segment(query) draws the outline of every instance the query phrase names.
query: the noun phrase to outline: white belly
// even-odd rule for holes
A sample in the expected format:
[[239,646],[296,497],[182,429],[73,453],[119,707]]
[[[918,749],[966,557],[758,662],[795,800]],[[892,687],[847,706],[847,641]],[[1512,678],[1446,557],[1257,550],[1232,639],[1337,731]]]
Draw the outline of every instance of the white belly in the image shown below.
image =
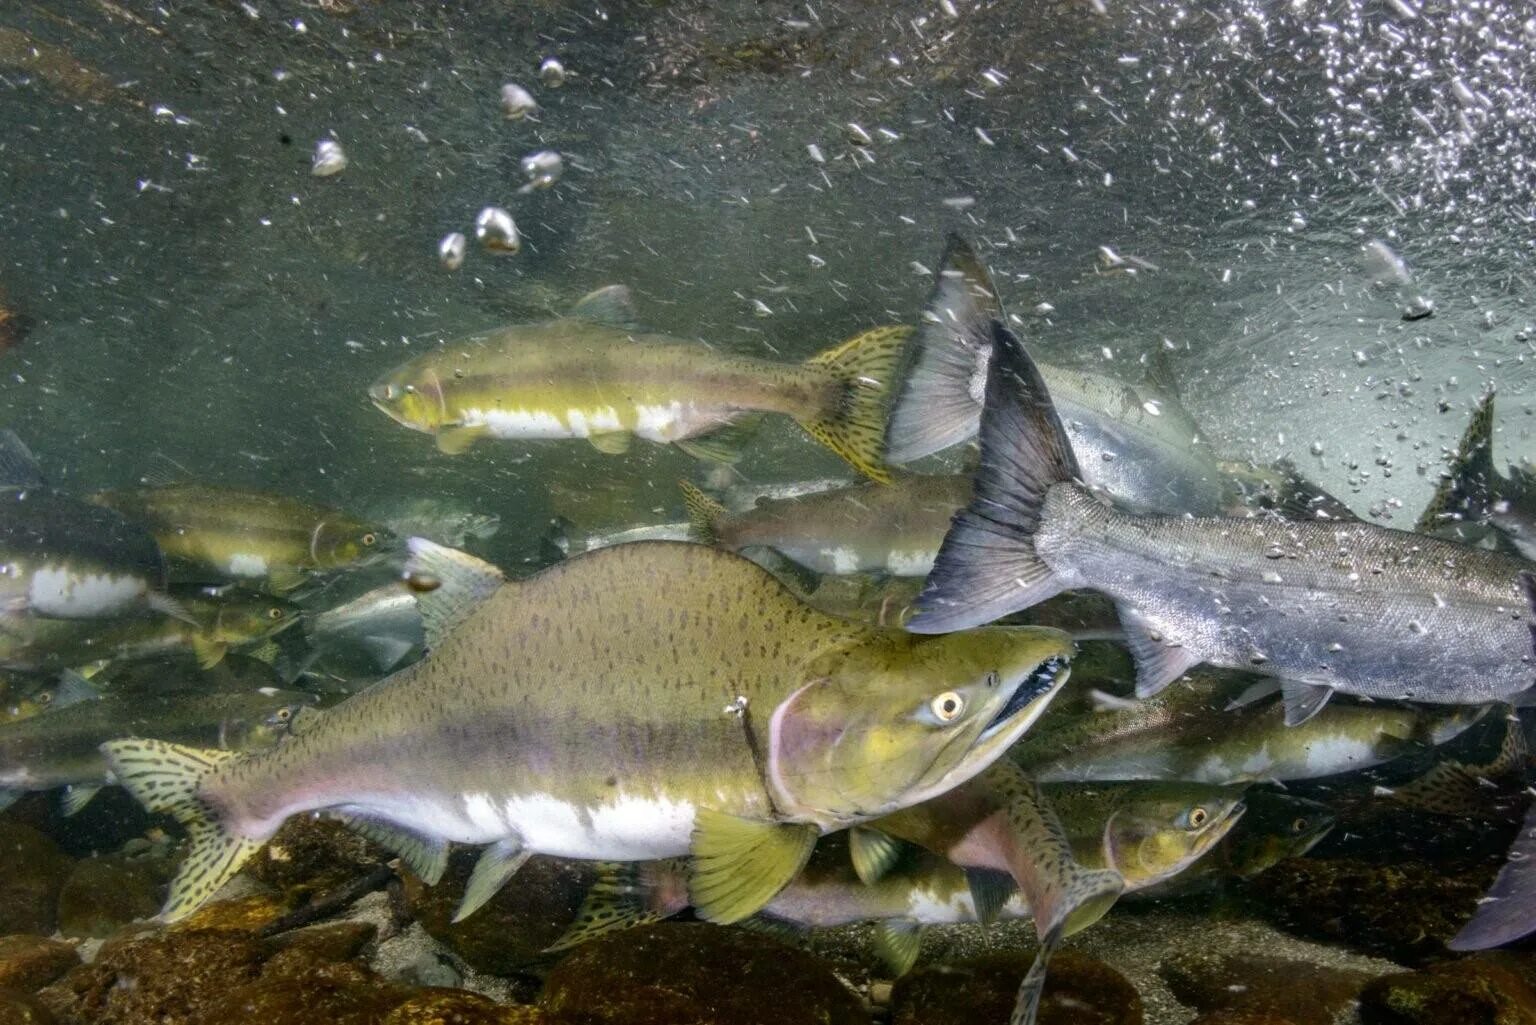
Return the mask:
[[28,606],[36,614],[62,618],[93,618],[124,613],[134,607],[146,592],[143,581],[137,577],[108,574],[76,574],[60,568],[44,568],[33,573],[28,592]]
[[610,406],[590,409],[567,408],[563,416],[552,411],[520,409],[464,410],[461,415],[461,424],[466,427],[484,426],[492,437],[507,440],[526,440],[580,438],[623,430],[617,411]]

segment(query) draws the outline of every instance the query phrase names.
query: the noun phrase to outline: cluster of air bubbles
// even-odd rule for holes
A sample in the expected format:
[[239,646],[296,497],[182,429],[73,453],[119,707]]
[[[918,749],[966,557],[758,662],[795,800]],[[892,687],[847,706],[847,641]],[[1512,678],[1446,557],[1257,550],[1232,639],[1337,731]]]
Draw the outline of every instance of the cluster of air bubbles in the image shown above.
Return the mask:
[[[483,251],[495,255],[515,255],[522,249],[522,239],[511,212],[499,205],[487,205],[478,212],[473,225],[473,237]],[[558,152],[546,149],[530,153],[521,158],[520,167],[526,182],[518,190],[519,194],[549,188],[559,181],[564,171],[564,160]],[[511,121],[523,121],[533,118],[539,110],[538,102],[529,90],[516,82],[506,82],[499,89],[499,103],[504,119]],[[452,231],[438,241],[437,253],[440,264],[448,271],[457,271],[464,265],[468,252],[468,240],[463,232]],[[543,58],[538,70],[539,79],[546,88],[560,88],[567,79],[566,68],[556,57]]]
[[1335,218],[1346,210],[1339,195],[1360,196],[1363,182],[1369,183],[1370,199],[1347,212],[1368,217],[1373,228],[1413,220],[1416,240],[1441,239],[1467,252],[1496,257],[1488,242],[1521,247],[1536,216],[1536,16],[1527,0],[1466,0],[1428,5],[1414,0],[1340,0],[1336,3],[1272,3],[1267,0],[1218,0],[1189,18],[1189,5],[1127,5],[1125,17],[1139,45],[1138,59],[1114,81],[1101,80],[1103,101],[1144,108],[1137,122],[1156,126],[1151,160],[1164,175],[1179,165],[1226,184],[1210,191],[1235,207],[1281,217],[1277,228],[1300,234],[1326,214]]

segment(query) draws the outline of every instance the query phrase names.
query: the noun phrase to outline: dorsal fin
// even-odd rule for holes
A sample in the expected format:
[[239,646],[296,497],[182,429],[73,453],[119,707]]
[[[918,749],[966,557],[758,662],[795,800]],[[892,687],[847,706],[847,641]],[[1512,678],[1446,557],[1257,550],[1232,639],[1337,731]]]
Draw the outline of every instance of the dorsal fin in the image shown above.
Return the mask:
[[569,312],[569,316],[624,329],[634,329],[638,327],[638,319],[630,290],[624,285],[610,285],[590,292],[577,301]]
[[408,586],[416,593],[428,650],[435,648],[505,582],[505,577],[497,567],[458,550],[439,545],[420,536],[407,540],[409,555],[405,568],[405,578]]
[[1146,383],[1165,397],[1183,404],[1182,397],[1177,376],[1166,349],[1160,346],[1145,355],[1144,359]]
[[1494,392],[1491,388],[1479,402],[1456,450],[1451,457],[1441,481],[1415,527],[1421,531],[1432,530],[1449,522],[1468,520],[1477,521],[1487,516],[1494,499],[1493,489],[1496,482],[1492,457],[1492,437]]

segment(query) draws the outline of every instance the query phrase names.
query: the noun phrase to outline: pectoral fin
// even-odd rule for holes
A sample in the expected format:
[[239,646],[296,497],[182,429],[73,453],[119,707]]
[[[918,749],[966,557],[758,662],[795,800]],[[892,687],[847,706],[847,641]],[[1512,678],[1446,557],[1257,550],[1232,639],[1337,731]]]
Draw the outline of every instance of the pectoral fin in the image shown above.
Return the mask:
[[454,923],[461,922],[477,911],[501,889],[531,856],[532,852],[524,848],[520,842],[514,839],[508,839],[486,848],[474,866],[462,900],[452,919]]
[[441,428],[436,435],[436,443],[439,451],[446,455],[460,455],[487,432],[484,426],[473,427],[461,427]]
[[1282,695],[1285,712],[1285,725],[1295,726],[1305,722],[1320,712],[1333,693],[1332,689],[1325,686],[1308,684],[1297,681],[1285,680],[1282,684]]
[[874,941],[877,955],[896,979],[903,976],[915,965],[919,955],[923,930],[921,923],[906,919],[886,919],[877,924]]
[[850,829],[848,838],[850,855],[855,872],[860,880],[868,886],[880,880],[898,861],[903,849],[903,843],[886,833],[867,827],[857,826]]
[[693,871],[690,889],[696,911],[703,919],[721,924],[735,923],[759,911],[800,872],[814,847],[819,831],[809,824],[778,824],[745,819],[709,809],[701,809],[696,816],[692,841]]

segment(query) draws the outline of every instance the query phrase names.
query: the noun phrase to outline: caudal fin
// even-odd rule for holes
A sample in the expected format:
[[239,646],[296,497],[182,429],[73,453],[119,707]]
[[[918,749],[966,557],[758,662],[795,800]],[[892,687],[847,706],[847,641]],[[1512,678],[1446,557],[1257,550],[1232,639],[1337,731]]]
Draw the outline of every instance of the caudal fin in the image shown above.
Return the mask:
[[921,633],[943,633],[989,622],[1059,593],[1064,586],[1035,552],[1033,540],[1047,493],[1053,485],[1080,477],[1076,459],[1041,375],[1019,340],[998,321],[991,322],[993,350],[987,375],[986,400],[980,424],[980,463],[975,474],[973,499],[953,520],[917,604],[919,612],[905,625],[908,630]]
[[904,325],[874,328],[812,358],[807,364],[831,372],[838,385],[832,405],[818,416],[801,422],[806,431],[871,479],[887,484],[892,478],[884,462],[885,430],[891,398],[912,330]]
[[1450,949],[1461,951],[1487,949],[1508,943],[1536,930],[1536,807],[1527,812],[1519,833],[1511,844],[1507,861],[1471,919],[1447,945]]
[[589,889],[575,919],[564,933],[546,949],[546,953],[569,949],[605,934],[664,920],[688,907],[687,887],[688,871],[686,860],[673,858],[649,863],[597,862],[597,877]]
[[212,808],[200,797],[200,787],[222,762],[239,755],[228,751],[196,749],[154,740],[126,739],[107,742],[100,747],[114,776],[148,811],[170,814],[186,829],[192,847],[171,883],[169,895],[159,917],[169,923],[189,915],[233,877],[262,845],[262,841],[236,836],[220,825]]
[[1419,531],[1429,531],[1455,522],[1480,520],[1487,516],[1494,502],[1493,489],[1495,474],[1492,456],[1492,436],[1494,393],[1490,390],[1479,402],[1433,496],[1421,515],[1415,529]]
[[678,485],[682,493],[689,523],[690,534],[701,543],[714,545],[719,543],[718,524],[727,511],[722,504],[707,495],[700,488],[685,480],[679,480]]
[[988,273],[964,239],[952,233],[914,340],[912,355],[891,414],[886,443],[886,459],[893,463],[906,463],[975,437],[982,410],[981,383],[985,381],[992,348],[991,322],[1003,318],[1002,307]]

